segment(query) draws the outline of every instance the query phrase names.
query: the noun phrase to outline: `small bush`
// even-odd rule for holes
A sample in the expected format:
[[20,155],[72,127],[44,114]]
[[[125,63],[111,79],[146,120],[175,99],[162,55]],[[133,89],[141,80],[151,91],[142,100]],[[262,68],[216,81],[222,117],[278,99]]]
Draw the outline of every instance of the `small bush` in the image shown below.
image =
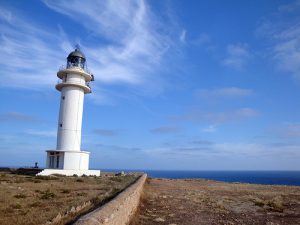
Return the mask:
[[118,193],[120,190],[121,189],[115,187],[113,188],[111,193],[114,194]]
[[70,190],[68,189],[64,189],[60,192],[66,194],[70,193]]
[[9,206],[13,209],[20,209],[23,207],[21,205],[17,203],[18,204],[13,204]]
[[66,175],[60,174],[52,174],[53,176],[58,177],[66,177]]
[[264,207],[265,203],[261,201],[255,201],[254,203],[255,205],[260,207]]
[[17,194],[13,196],[18,199],[24,198],[28,197],[26,195],[22,194]]
[[3,173],[0,175],[1,179],[2,178],[7,176],[7,174]]
[[84,180],[82,179],[76,179],[76,182],[84,182]]
[[73,174],[73,177],[78,177],[78,175],[77,174]]
[[110,177],[110,180],[116,182],[122,182],[124,179],[121,177]]
[[87,196],[87,193],[83,192],[79,192],[81,193],[77,193],[77,196]]
[[49,191],[51,190],[46,190],[45,193],[44,191],[40,197],[40,199],[41,199],[45,200],[50,199],[55,197],[55,194],[51,192]]
[[36,176],[35,179],[44,180],[57,180],[60,178],[53,176]]
[[284,208],[283,204],[283,200],[281,196],[278,196],[274,198],[273,199],[268,201],[267,204],[267,206],[269,206],[271,211],[282,212]]
[[31,207],[38,207],[42,204],[39,202],[35,202],[28,205]]
[[90,200],[92,204],[92,205],[96,205],[100,203],[102,200],[102,199],[98,197],[94,197]]

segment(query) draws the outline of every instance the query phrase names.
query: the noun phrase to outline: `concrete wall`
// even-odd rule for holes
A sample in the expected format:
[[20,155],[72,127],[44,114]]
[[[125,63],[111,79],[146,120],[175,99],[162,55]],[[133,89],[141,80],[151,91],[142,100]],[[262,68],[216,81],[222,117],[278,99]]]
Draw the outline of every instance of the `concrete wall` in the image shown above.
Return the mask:
[[75,225],[127,225],[136,211],[139,204],[140,198],[147,175],[145,173],[140,179],[121,193],[115,198],[103,206],[82,217],[75,223]]

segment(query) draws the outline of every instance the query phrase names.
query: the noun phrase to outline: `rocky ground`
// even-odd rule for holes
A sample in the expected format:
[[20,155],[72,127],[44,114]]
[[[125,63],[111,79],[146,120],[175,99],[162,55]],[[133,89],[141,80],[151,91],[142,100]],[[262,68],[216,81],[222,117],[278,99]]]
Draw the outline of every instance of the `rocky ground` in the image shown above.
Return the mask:
[[156,179],[148,179],[145,185],[143,196],[138,212],[130,225],[143,225],[158,224],[177,225],[226,224],[230,225],[237,224],[241,225],[245,224],[249,225],[262,224],[270,225],[285,224],[293,225],[300,224],[300,187],[290,186],[259,185],[251,184],[231,183],[203,180],[198,180],[192,179],[186,180]]

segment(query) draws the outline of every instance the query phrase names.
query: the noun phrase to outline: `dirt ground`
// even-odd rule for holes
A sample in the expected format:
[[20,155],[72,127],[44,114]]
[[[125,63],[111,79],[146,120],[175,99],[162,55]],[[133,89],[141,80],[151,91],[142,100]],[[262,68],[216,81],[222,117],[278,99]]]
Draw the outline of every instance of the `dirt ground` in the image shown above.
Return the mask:
[[181,225],[193,225],[226,224],[230,225],[237,224],[241,225],[245,224],[249,225],[262,224],[270,225],[285,224],[293,225],[300,224],[300,187],[290,186],[259,185],[251,184],[229,183],[196,179],[181,180],[171,179],[150,179],[146,182],[142,199],[137,214],[130,225],[148,225],[152,224]]
[[68,224],[78,216],[88,211],[97,206],[101,205],[107,201],[136,180],[139,175],[117,176],[85,177],[44,176],[22,175],[0,171],[0,225],[31,225],[52,224]]

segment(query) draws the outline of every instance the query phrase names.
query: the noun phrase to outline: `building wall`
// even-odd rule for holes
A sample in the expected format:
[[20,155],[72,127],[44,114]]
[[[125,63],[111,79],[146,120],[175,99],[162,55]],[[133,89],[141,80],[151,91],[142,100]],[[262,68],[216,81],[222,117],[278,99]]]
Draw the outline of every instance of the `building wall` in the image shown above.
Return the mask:
[[89,154],[85,152],[69,152],[67,151],[63,154],[65,154],[64,159],[64,168],[62,169],[71,170],[88,170],[89,160]]

